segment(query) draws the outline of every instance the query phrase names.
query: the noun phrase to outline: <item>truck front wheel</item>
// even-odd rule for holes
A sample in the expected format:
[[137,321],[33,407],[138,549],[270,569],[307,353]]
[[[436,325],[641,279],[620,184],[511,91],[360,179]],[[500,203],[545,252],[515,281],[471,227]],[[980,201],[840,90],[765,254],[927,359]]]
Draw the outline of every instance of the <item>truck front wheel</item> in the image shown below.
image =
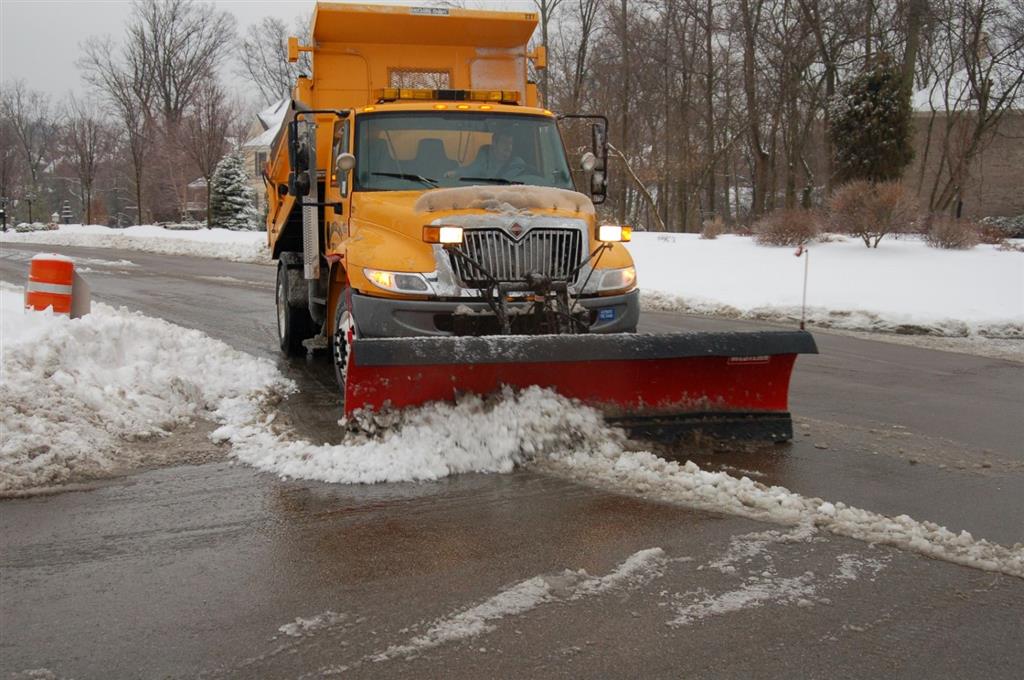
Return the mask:
[[348,305],[349,294],[347,287],[341,291],[335,309],[334,326],[335,330],[332,340],[332,354],[337,384],[342,395],[344,398],[348,364],[351,352],[350,347],[351,340],[356,337],[356,328],[354,319]]
[[291,273],[288,266],[284,261],[280,261],[278,267],[276,294],[277,324],[280,346],[283,352],[290,356],[298,355],[305,351],[302,342],[312,336],[314,329],[312,320],[307,309],[303,307],[293,305],[293,299],[298,291],[294,290],[296,283],[301,283],[298,270],[293,269]]

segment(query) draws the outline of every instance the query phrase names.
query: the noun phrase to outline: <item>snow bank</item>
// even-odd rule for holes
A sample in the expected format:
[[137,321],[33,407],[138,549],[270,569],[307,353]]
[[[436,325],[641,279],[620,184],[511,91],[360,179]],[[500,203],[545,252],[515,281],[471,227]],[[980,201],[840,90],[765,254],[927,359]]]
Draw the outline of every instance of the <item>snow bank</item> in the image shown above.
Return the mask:
[[135,226],[122,229],[115,229],[97,225],[60,225],[57,230],[26,233],[0,233],[0,243],[26,243],[135,250],[161,254],[199,256],[243,262],[267,262],[271,259],[266,244],[267,234],[261,231],[234,231],[223,229],[174,230],[152,225]]
[[243,395],[249,399],[287,392],[288,383],[270,362],[253,358],[199,332],[94,302],[92,313],[80,319],[24,310],[21,289],[0,288],[0,432],[0,496],[149,464],[136,447],[126,446],[124,440],[144,440],[164,436],[200,417],[210,417],[223,400]]
[[[811,244],[807,299],[809,320],[812,324],[845,329],[958,336],[977,335],[1024,338],[1024,254],[984,245],[963,252],[929,248],[918,238],[885,239],[878,249],[866,249],[860,240],[836,238],[833,242]],[[706,241],[696,235],[635,233],[629,248],[636,261],[644,308],[771,320],[799,320],[805,260],[794,256],[794,249],[757,246],[751,238],[729,235]]]

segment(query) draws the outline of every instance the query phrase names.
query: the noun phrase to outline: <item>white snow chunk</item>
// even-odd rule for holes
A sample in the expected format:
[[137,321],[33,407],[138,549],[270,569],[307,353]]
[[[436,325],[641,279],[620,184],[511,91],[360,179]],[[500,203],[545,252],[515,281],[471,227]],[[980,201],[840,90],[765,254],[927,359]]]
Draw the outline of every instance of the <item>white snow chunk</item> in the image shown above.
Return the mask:
[[278,628],[279,633],[292,637],[303,637],[345,621],[346,615],[328,610],[310,618],[304,618],[298,617],[292,622],[283,625]]

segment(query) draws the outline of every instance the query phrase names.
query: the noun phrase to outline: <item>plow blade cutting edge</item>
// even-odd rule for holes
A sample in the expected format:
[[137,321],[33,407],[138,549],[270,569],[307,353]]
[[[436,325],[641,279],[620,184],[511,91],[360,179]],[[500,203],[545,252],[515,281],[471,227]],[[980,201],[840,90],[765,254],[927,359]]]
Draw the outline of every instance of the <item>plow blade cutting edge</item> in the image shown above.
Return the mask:
[[788,389],[796,354],[818,352],[812,335],[802,331],[757,332],[688,333],[653,335],[627,334],[459,337],[361,338],[352,342],[344,397],[346,416],[360,409],[404,408],[434,401],[450,401],[462,393],[490,394],[507,385],[517,389],[537,385],[601,410],[607,421],[625,428],[634,436],[659,440],[672,440],[694,431],[714,437],[784,441],[792,438],[792,423],[788,408]]

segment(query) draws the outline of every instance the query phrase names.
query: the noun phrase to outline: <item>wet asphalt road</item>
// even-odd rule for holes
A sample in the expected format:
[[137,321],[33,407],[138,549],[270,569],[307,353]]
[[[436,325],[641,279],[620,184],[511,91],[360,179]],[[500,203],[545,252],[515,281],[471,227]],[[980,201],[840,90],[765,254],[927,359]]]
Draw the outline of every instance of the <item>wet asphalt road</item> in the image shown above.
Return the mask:
[[[93,485],[84,491],[0,503],[0,671],[15,678],[44,667],[58,677],[480,677],[1019,677],[1024,663],[1024,582],[826,534],[808,542],[775,540],[730,571],[713,567],[750,533],[787,529],[612,494],[526,470],[507,475],[467,475],[429,483],[353,487],[280,480],[229,461],[200,428],[174,437],[196,464],[147,471]],[[799,358],[791,394],[798,435],[793,444],[749,451],[678,450],[673,454],[800,492],[892,515],[903,513],[1002,543],[1024,542],[1024,365],[817,333],[821,355]],[[79,259],[97,298],[202,330],[247,352],[273,358],[302,388],[282,408],[310,440],[336,441],[338,408],[327,361],[283,361],[275,350],[272,267],[99,249],[55,248]],[[571,569],[604,576],[637,550],[661,547],[670,560],[651,581],[583,599],[562,598],[488,624],[494,630],[429,649],[412,658],[373,659],[393,645],[407,644],[434,622],[484,602],[514,583]],[[752,327],[744,323],[645,313],[641,331]],[[0,250],[0,280],[22,284],[33,248],[4,244]],[[672,626],[686,606],[707,601],[749,605]],[[813,583],[813,593],[793,599],[757,595],[792,582]],[[852,561],[874,565],[875,574],[844,580],[841,565]],[[278,629],[298,617],[315,622],[295,638]]]

